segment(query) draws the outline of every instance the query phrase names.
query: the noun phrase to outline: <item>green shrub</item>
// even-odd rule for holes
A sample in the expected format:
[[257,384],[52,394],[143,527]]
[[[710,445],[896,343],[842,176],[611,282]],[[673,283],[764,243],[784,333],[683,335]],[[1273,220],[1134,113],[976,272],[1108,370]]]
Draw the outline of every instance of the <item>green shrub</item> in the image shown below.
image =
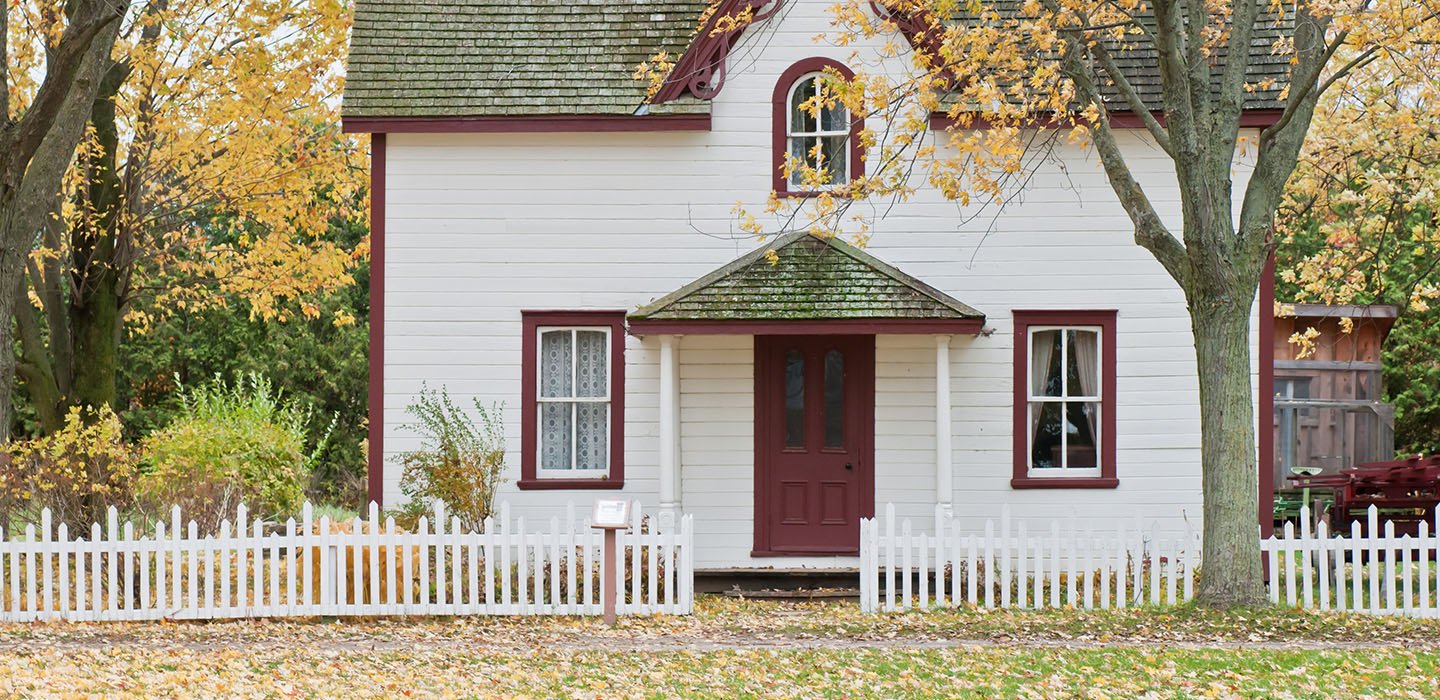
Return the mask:
[[98,410],[71,408],[62,428],[47,436],[10,443],[2,448],[3,461],[0,465],[0,526],[7,529],[25,522],[38,522],[42,508],[51,508],[54,525],[65,523],[73,534],[88,533],[92,523],[104,523],[107,509],[112,506],[124,510],[131,507],[136,466],[136,452],[124,438],[121,421],[107,405]]
[[405,409],[417,422],[403,427],[420,433],[422,441],[421,449],[400,454],[399,461],[403,467],[401,489],[414,505],[409,510],[418,512],[418,506],[438,500],[469,529],[477,529],[493,510],[495,491],[501,480],[505,451],[504,433],[498,407],[488,409],[476,400],[474,406],[478,415],[478,423],[452,402],[445,390],[433,391],[423,387],[416,402]]
[[281,518],[296,513],[302,504],[315,453],[306,452],[308,413],[274,391],[268,379],[252,374],[230,386],[217,377],[209,383],[191,389],[179,388],[184,401],[180,412],[169,424],[148,436],[143,442],[144,466],[139,485],[142,502],[150,509],[160,511],[178,504],[187,518],[193,518],[209,531],[223,518],[233,517],[236,506],[243,502],[252,513],[265,518]]

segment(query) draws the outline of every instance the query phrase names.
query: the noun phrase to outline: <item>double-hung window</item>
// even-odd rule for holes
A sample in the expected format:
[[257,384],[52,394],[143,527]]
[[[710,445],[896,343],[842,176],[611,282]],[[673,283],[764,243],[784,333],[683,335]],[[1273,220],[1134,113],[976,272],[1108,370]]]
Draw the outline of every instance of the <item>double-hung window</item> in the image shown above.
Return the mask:
[[521,487],[596,486],[598,482],[617,487],[621,472],[623,428],[623,316],[618,312],[531,312],[524,314],[526,367],[523,417],[525,421]]
[[[1114,312],[1041,311],[1016,313],[1016,456],[1015,485],[1026,487],[1053,485],[1076,486],[1110,486],[1114,482]],[[1064,480],[1045,484],[1050,479]]]

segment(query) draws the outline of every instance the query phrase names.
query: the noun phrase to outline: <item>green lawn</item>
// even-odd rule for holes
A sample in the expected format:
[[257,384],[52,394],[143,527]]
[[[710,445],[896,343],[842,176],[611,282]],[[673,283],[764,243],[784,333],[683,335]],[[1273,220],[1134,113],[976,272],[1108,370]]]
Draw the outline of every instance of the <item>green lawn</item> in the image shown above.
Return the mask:
[[0,696],[245,697],[795,697],[869,698],[874,697],[1246,697],[1349,698],[1440,697],[1440,622],[1305,614],[1276,610],[1225,613],[1195,610],[996,612],[965,610],[862,616],[853,604],[762,603],[703,597],[694,617],[627,618],[613,631],[592,618],[474,618],[407,620],[45,625],[0,625]]

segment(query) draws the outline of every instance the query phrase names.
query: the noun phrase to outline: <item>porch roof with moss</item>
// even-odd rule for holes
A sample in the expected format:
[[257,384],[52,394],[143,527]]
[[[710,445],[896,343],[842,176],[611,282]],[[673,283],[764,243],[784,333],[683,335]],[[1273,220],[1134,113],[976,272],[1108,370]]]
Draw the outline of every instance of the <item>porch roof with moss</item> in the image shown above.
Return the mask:
[[985,318],[981,312],[862,250],[836,238],[797,232],[781,237],[632,312],[628,317],[633,331],[655,333],[708,327],[709,332],[746,328],[756,323],[782,329],[785,324],[829,323],[858,332],[978,332]]

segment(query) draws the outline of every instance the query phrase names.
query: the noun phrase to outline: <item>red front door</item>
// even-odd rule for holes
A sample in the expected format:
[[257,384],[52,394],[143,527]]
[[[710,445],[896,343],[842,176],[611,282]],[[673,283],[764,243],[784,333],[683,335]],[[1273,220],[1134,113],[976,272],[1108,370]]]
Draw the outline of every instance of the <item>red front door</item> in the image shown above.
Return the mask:
[[874,336],[756,336],[756,410],[755,553],[760,555],[857,554],[859,547],[859,519],[874,514],[873,437],[874,425]]

